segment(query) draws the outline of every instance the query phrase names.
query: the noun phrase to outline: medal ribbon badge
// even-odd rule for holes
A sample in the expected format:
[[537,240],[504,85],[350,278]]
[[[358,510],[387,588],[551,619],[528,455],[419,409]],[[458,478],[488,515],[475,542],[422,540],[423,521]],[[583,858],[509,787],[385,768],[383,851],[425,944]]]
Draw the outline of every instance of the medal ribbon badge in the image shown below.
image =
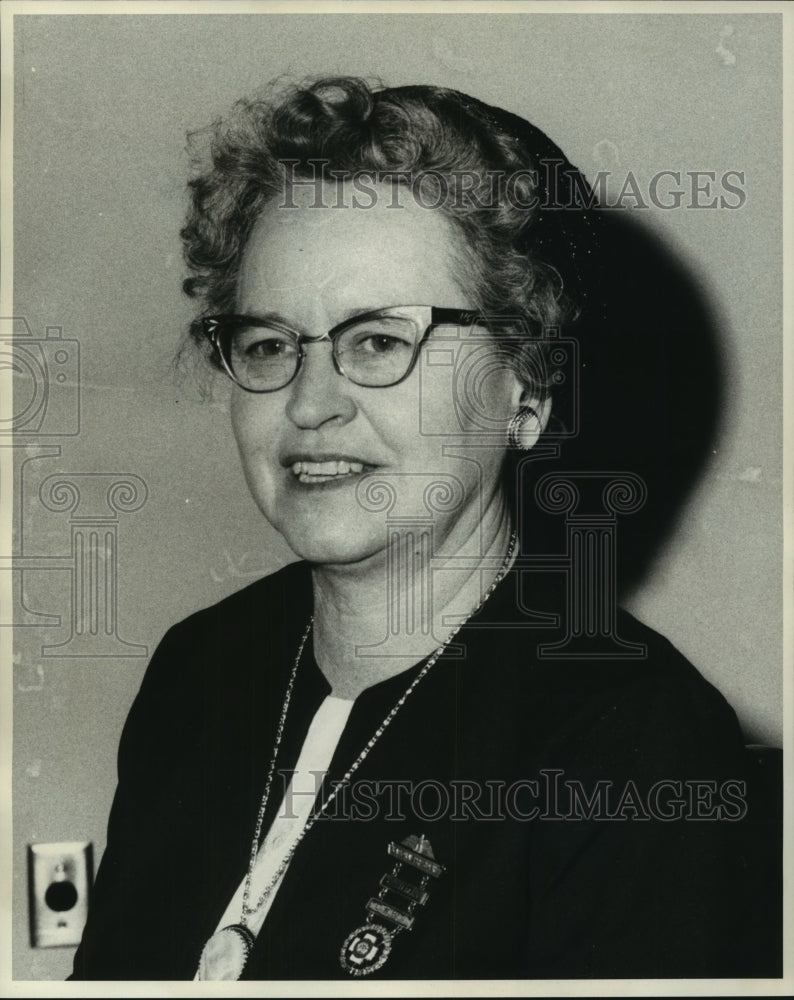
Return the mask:
[[391,871],[381,876],[379,893],[366,903],[367,923],[357,928],[346,937],[340,952],[341,967],[354,977],[366,976],[380,969],[390,956],[394,939],[401,931],[413,929],[416,908],[425,906],[429,897],[428,886],[431,879],[440,877],[446,868],[436,861],[430,843],[424,836],[411,835],[399,844],[392,842],[388,845],[388,855],[396,860]]

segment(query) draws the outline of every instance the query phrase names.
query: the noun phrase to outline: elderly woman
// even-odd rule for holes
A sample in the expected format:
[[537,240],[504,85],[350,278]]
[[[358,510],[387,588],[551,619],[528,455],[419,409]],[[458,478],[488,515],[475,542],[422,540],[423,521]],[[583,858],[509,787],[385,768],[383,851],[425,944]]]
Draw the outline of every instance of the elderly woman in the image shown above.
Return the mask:
[[[573,372],[560,360],[586,314],[596,315],[602,224],[585,183],[550,141],[526,122],[454,91],[419,86],[376,90],[348,78],[320,82],[243,104],[212,132],[212,162],[191,182],[192,204],[183,236],[191,275],[184,286],[202,307],[191,333],[230,382],[232,423],[248,485],[261,511],[301,560],[173,627],[158,646],[125,727],[107,846],[73,976],[98,979],[487,978],[738,975],[743,973],[746,850],[743,751],[736,718],[726,702],[668,642],[611,605],[609,577],[574,582],[587,592],[581,607],[538,554],[542,501],[552,511],[563,487],[531,489],[535,456],[553,470],[560,438],[571,430]],[[570,618],[594,599],[612,615],[605,628],[573,630]]]

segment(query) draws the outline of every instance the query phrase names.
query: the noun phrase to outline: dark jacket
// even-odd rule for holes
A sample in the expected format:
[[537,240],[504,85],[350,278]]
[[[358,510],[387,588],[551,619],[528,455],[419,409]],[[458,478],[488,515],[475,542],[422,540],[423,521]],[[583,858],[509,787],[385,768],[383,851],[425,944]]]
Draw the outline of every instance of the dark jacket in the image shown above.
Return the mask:
[[[243,974],[249,979],[348,979],[338,960],[345,936],[366,921],[365,906],[392,865],[387,846],[424,833],[447,872],[429,885],[430,901],[417,909],[415,926],[396,937],[389,960],[372,978],[724,977],[762,974],[746,921],[753,891],[743,746],[736,716],[723,698],[666,640],[621,611],[617,620],[621,638],[647,646],[643,659],[569,660],[539,658],[537,644],[554,640],[554,631],[531,626],[518,573],[511,571],[458,637],[460,655],[445,655],[431,668],[373,747],[331,818],[318,820],[298,848]],[[290,668],[311,611],[310,573],[306,564],[294,564],[172,627],[155,653],[124,728],[119,753],[119,781],[85,935],[75,958],[73,979],[192,979],[200,953],[245,872]],[[419,666],[368,689],[357,699],[326,778],[326,789],[347,770],[418,671]],[[294,767],[309,721],[329,690],[308,645],[299,668],[277,765],[282,772]],[[264,829],[279,806],[286,780],[275,780]]]

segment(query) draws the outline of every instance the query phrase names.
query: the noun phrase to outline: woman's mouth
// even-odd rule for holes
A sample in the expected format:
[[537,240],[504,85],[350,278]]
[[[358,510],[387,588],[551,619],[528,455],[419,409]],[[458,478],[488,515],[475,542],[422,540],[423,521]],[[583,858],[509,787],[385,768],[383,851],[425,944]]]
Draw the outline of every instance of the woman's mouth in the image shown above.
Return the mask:
[[337,481],[362,473],[365,467],[363,462],[342,460],[310,461],[301,460],[293,463],[291,467],[293,473],[301,483],[312,484],[327,483]]

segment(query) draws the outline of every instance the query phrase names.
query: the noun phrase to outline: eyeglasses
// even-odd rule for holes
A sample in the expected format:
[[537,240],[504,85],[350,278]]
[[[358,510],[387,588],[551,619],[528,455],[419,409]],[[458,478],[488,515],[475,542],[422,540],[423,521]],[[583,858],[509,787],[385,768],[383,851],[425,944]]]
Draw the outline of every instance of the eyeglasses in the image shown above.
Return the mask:
[[441,325],[473,325],[481,314],[472,311],[424,306],[395,306],[359,314],[335,326],[322,336],[310,336],[296,331],[277,321],[255,317],[229,314],[203,318],[202,326],[225,371],[234,382],[247,391],[257,393],[273,392],[285,387],[297,376],[305,356],[305,344],[328,340],[332,343],[333,361],[336,371],[357,385],[368,387],[389,387],[397,384],[409,376],[415,365],[419,350],[434,328]]

